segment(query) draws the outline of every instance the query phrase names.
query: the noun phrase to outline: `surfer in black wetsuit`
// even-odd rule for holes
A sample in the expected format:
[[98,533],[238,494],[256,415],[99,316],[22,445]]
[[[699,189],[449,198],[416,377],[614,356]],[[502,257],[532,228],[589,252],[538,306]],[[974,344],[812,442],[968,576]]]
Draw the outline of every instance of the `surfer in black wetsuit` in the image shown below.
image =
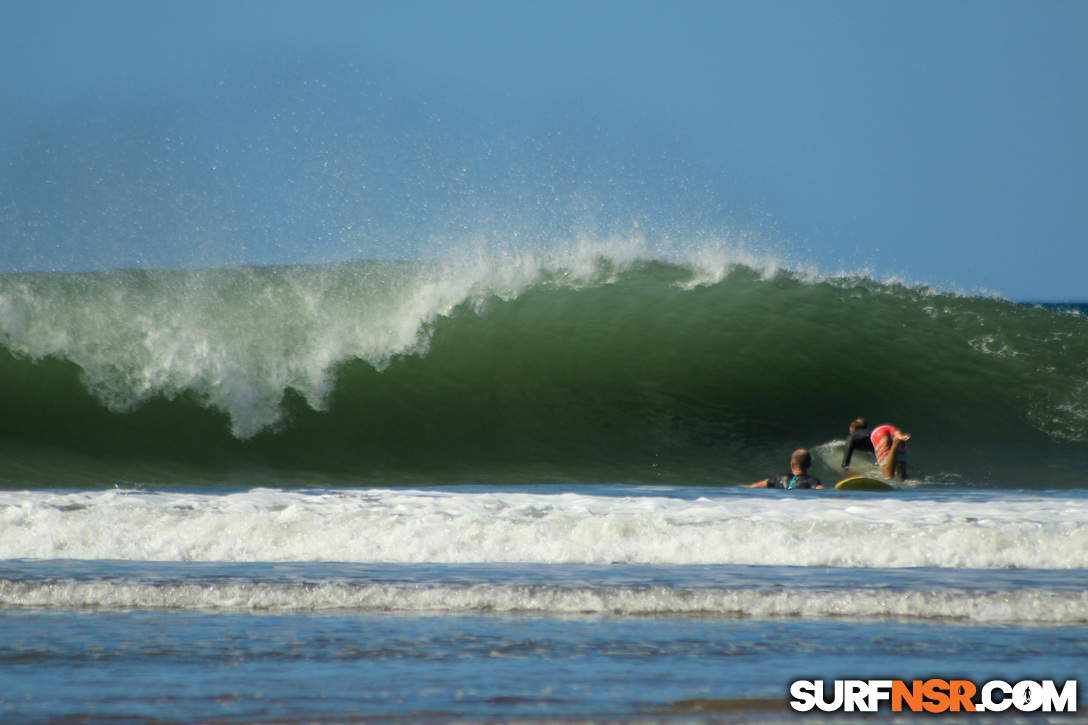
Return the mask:
[[865,419],[859,418],[851,423],[849,428],[850,432],[850,436],[846,439],[846,443],[841,467],[846,469],[849,465],[854,451],[859,451],[875,453],[874,447],[871,438],[872,429],[867,426]]
[[792,454],[790,463],[791,473],[772,477],[749,485],[750,488],[813,489],[819,489],[824,488],[820,480],[806,474],[812,463],[811,454],[806,449],[799,449]]

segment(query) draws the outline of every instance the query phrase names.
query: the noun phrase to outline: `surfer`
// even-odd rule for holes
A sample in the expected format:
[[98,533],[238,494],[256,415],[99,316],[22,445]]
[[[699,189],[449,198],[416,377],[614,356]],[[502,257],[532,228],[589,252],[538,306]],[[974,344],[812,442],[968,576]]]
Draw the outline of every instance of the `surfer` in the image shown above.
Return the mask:
[[859,417],[852,422],[849,427],[850,434],[847,438],[841,468],[848,468],[854,451],[875,452],[871,437],[872,430],[868,426],[864,418]]
[[812,489],[824,488],[820,480],[807,474],[812,462],[810,452],[804,449],[799,449],[792,454],[790,462],[791,474],[784,474],[772,477],[746,486],[752,488]]
[[906,442],[911,437],[888,423],[873,430],[870,435],[877,463],[885,477],[889,479],[897,476],[902,480],[907,480],[907,458]]

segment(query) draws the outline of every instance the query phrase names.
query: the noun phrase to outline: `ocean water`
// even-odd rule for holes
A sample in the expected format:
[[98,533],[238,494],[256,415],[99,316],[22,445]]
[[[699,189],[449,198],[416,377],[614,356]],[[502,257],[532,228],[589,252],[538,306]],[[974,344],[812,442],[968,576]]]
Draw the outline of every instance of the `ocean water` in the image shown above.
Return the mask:
[[[816,276],[708,253],[669,257],[600,249],[480,256],[454,261],[364,261],[293,267],[0,275],[0,718],[6,722],[186,722],[541,721],[740,722],[893,720],[892,713],[796,715],[788,706],[790,682],[801,679],[1079,680],[1080,707],[1088,705],[1088,311],[1084,305],[1034,305],[847,276]],[[817,453],[813,473],[829,485],[845,475],[838,465],[848,422],[859,415],[909,430],[911,479],[890,492],[765,491],[741,485],[785,471],[791,451],[803,445]],[[971,722],[1078,720],[1040,713],[961,716]],[[859,473],[872,469],[864,453],[854,455]]]

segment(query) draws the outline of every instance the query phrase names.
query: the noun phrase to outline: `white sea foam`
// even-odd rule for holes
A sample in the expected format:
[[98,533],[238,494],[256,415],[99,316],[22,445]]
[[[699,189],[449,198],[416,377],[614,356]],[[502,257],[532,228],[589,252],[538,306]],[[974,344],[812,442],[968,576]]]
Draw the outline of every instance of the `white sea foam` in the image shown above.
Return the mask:
[[58,357],[81,367],[87,387],[112,410],[127,411],[155,395],[174,396],[188,391],[231,416],[234,434],[245,439],[280,420],[282,395],[289,388],[298,391],[312,407],[323,409],[330,391],[329,373],[337,363],[357,357],[381,369],[395,355],[426,350],[425,325],[471,297],[482,281],[467,270],[453,271],[433,265],[376,264],[363,267],[300,268],[276,270],[218,270],[164,273],[92,275],[81,278],[46,277],[0,286],[0,337],[12,352],[34,359]]
[[663,496],[618,497],[572,493],[469,493],[438,491],[360,490],[309,492],[260,489],[229,494],[118,491],[66,493],[0,492],[0,558],[112,559],[146,561],[270,562],[313,561],[420,563],[524,562],[529,563],[726,564],[861,567],[904,567],[1080,569],[1088,562],[1088,501],[1078,497],[1034,496],[931,498],[897,496],[848,498],[834,492],[802,497],[768,497],[736,492],[693,500]]
[[250,582],[172,583],[165,585],[126,581],[51,581],[47,583],[0,580],[0,606],[86,608],[193,609],[222,609],[240,611],[306,611],[349,610],[407,612],[478,612],[638,616],[687,615],[737,617],[819,617],[953,619],[981,622],[1088,623],[1088,592],[1024,590],[988,592],[972,591],[905,591],[873,589],[798,590],[780,587],[745,589],[718,588],[525,586],[496,584],[445,585],[401,584],[347,584],[330,581],[313,584],[275,584]]

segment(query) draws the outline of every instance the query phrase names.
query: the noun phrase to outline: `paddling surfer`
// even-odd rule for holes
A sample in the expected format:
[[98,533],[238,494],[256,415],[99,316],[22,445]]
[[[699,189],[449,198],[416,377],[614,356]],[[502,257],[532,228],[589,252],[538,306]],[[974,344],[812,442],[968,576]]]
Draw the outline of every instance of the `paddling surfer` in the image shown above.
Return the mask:
[[824,488],[820,480],[806,474],[812,463],[810,452],[804,449],[799,449],[792,454],[790,464],[791,473],[768,478],[758,482],[748,485],[749,488],[780,488],[789,490],[794,489],[819,489]]

